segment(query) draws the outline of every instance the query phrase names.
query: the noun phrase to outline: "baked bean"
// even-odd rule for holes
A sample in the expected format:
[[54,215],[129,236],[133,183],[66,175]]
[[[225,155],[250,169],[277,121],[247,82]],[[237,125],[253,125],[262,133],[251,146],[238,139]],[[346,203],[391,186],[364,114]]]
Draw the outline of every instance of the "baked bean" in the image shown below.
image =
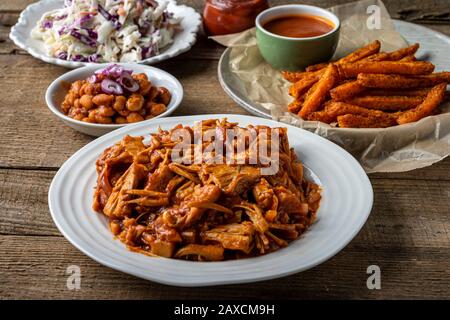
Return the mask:
[[128,110],[133,111],[137,111],[141,109],[142,109],[144,102],[144,98],[142,95],[138,94],[132,94],[128,99],[126,105]]
[[85,83],[83,84],[82,84],[79,92],[80,96],[80,97],[85,94],[86,94],[86,90],[85,92],[86,86],[90,83]]
[[80,103],[80,100],[79,99],[75,99],[73,106],[78,109],[80,109],[82,107]]
[[92,100],[93,98],[93,96],[88,94],[84,94],[79,100],[79,101],[81,105],[85,110],[89,110],[93,108],[94,106],[94,104]]
[[111,117],[116,114],[115,110],[111,107],[103,106],[99,106],[98,109],[97,114],[101,116],[107,117]]
[[131,112],[127,109],[123,109],[125,110],[118,111],[118,114],[124,117],[127,117]]
[[164,87],[159,88],[152,85],[146,74],[142,73],[132,75],[133,79],[139,83],[139,91],[133,94],[125,93],[119,96],[103,93],[100,82],[106,77],[102,75],[97,75],[99,82],[94,83],[90,83],[86,80],[79,80],[65,86],[68,91],[60,107],[64,113],[73,118],[85,122],[107,124],[115,123],[121,124],[137,122],[152,118],[166,111],[167,105],[171,99],[171,93]]
[[145,120],[144,119],[141,115],[136,112],[131,112],[127,117],[126,121],[130,123],[137,122]]
[[145,117],[147,113],[147,110],[144,108],[143,108],[138,111],[136,112],[138,113],[142,116]]
[[84,117],[84,115],[82,114],[75,114],[77,115],[73,116],[73,119],[78,120],[82,120]]
[[158,93],[158,88],[156,87],[152,87],[149,92],[147,96],[148,101],[156,101],[154,100],[158,97],[159,91]]
[[143,73],[139,74],[136,74],[132,76],[134,80],[135,80],[138,82],[140,89],[139,88],[139,93],[142,95],[147,95],[150,91],[152,87],[152,84],[148,79],[147,75]]
[[99,83],[97,83],[93,85],[93,95],[94,95],[102,93],[101,84]]
[[123,96],[116,96],[115,99],[115,103],[114,101],[113,108],[117,111],[121,111],[125,108],[126,102],[126,98]]
[[127,119],[126,118],[121,116],[117,116],[115,119],[115,123],[120,124],[125,124],[127,123]]
[[94,84],[86,83],[88,84],[84,85],[82,89],[84,95],[85,94],[93,96],[97,94]]
[[110,117],[102,116],[98,114],[95,115],[95,120],[97,123],[104,124],[111,124],[112,122],[112,118]]
[[102,105],[107,106],[111,105],[114,100],[114,96],[112,95],[103,94],[99,94],[95,96],[94,96],[92,100],[94,104],[100,106]]
[[74,118],[79,116],[80,114],[83,118],[84,117],[84,113],[82,109],[80,108],[71,107],[69,110],[68,114],[70,118],[71,117]]
[[148,82],[144,82],[144,84],[140,85],[139,93],[142,95],[147,95],[150,91],[152,87],[151,82],[147,81]]
[[63,112],[67,114],[71,106],[70,104],[65,101],[61,104],[61,108]]
[[151,115],[155,116],[159,115],[165,111],[166,111],[166,106],[164,104],[158,103],[151,103],[150,106],[149,111]]
[[66,95],[66,96],[64,101],[67,102],[68,105],[73,105],[76,98],[77,98],[75,94],[71,91]]
[[158,89],[159,93],[159,98],[160,102],[167,106],[170,103],[171,99],[171,95],[167,88],[163,87],[161,87]]
[[89,120],[92,122],[96,122],[96,119],[97,109],[93,109],[89,111],[88,116]]
[[71,91],[77,95],[81,94],[80,93],[81,88],[84,82],[80,80],[78,80],[73,83],[71,87]]

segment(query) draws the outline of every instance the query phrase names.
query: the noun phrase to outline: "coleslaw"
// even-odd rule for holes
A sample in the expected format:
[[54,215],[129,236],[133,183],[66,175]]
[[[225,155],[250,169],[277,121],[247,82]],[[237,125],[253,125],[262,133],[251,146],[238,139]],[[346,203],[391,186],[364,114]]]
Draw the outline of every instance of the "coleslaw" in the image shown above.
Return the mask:
[[160,50],[166,47],[172,43],[179,26],[180,20],[167,10],[168,0],[157,1],[151,0],[65,0],[63,8],[50,11],[45,13],[31,32],[33,38],[42,40],[49,55],[64,60],[87,62],[136,62],[159,54]]

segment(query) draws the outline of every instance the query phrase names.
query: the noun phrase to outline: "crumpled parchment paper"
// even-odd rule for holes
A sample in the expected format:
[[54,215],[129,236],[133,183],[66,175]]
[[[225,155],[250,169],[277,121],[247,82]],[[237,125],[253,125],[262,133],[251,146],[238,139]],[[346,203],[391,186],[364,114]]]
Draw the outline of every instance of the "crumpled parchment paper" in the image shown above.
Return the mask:
[[[338,128],[320,122],[306,121],[291,113],[287,112],[287,106],[293,99],[287,94],[290,83],[283,79],[280,73],[265,62],[259,52],[256,42],[255,29],[251,29],[241,33],[211,38],[225,46],[232,47],[230,54],[230,70],[241,80],[247,95],[255,104],[259,104],[270,111],[273,119],[311,131],[336,143],[354,155],[368,173],[377,172],[403,172],[432,165],[450,155],[450,104],[448,103],[441,107],[443,113],[438,115],[425,118],[418,122],[384,129],[350,129]],[[392,51],[409,45],[396,30],[387,10],[381,0],[363,0],[355,2],[328,8],[340,18],[342,27],[339,45],[333,60],[343,56],[377,39],[382,41],[382,51]],[[379,15],[379,29],[367,26],[378,21],[372,19],[378,9]]]

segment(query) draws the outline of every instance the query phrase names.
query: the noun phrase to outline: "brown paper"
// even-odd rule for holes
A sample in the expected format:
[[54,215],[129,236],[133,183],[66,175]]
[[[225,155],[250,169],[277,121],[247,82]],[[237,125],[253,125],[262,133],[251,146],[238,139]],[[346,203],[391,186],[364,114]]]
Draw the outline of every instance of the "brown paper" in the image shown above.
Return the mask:
[[[428,166],[450,155],[450,113],[445,113],[423,119],[419,122],[385,129],[349,129],[337,128],[328,124],[303,120],[294,114],[287,112],[287,106],[293,99],[288,95],[289,83],[281,77],[280,73],[267,64],[260,54],[256,42],[255,29],[250,29],[241,33],[232,35],[213,37],[215,41],[232,48],[230,55],[230,69],[243,82],[247,95],[251,100],[269,110],[273,119],[311,131],[340,145],[355,156],[367,172],[398,172],[407,171]],[[364,0],[356,2],[337,6],[328,9],[337,15],[341,21],[341,37],[334,59],[341,57],[375,40],[382,40],[382,51],[391,51],[407,46],[407,43],[396,30],[390,17],[382,1],[378,0]],[[367,22],[369,15],[367,10],[370,5],[376,5],[380,9],[381,19],[381,29],[368,30]],[[442,107],[444,112],[450,112],[450,103]]]

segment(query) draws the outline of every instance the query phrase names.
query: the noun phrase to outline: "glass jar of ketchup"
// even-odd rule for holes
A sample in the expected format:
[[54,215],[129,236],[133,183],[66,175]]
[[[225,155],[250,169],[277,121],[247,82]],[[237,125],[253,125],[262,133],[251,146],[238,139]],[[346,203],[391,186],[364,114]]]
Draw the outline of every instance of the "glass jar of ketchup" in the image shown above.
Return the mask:
[[258,14],[269,7],[268,0],[206,0],[203,16],[205,30],[208,35],[222,35],[240,32],[255,26],[255,19]]

